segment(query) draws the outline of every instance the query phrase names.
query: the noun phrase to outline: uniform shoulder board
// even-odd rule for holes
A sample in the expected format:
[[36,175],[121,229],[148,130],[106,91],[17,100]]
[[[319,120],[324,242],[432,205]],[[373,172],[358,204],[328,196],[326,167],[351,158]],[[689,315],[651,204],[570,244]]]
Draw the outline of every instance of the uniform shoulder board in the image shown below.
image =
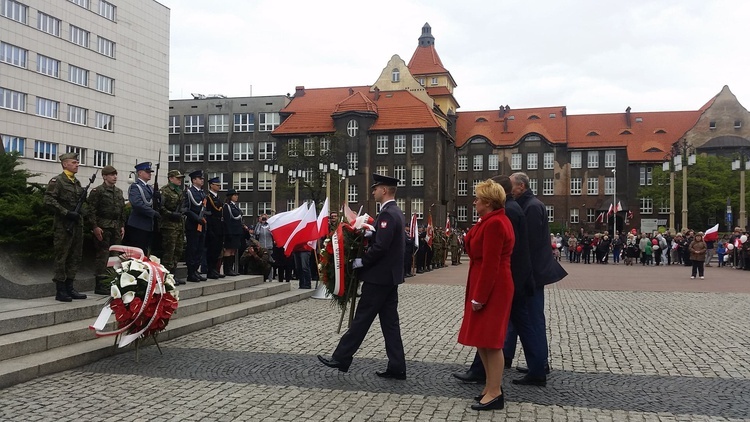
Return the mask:
[[56,181],[56,178],[52,178],[51,180],[50,178],[49,184],[56,183],[57,179]]

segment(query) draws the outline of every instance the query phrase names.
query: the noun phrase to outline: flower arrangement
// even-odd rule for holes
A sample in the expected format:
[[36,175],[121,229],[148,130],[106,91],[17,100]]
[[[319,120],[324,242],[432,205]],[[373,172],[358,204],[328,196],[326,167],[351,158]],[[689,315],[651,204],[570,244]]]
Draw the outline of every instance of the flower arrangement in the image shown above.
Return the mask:
[[[141,249],[117,245],[110,247],[110,251],[120,252],[118,256],[112,257],[109,262],[110,270],[111,296],[94,324],[90,328],[94,329],[98,337],[123,334],[119,342],[119,347],[123,347],[140,338],[144,338],[164,330],[178,305],[179,295],[175,286],[174,277],[160,263],[157,257],[145,257]],[[106,332],[102,331],[113,313],[117,322],[117,330]]]

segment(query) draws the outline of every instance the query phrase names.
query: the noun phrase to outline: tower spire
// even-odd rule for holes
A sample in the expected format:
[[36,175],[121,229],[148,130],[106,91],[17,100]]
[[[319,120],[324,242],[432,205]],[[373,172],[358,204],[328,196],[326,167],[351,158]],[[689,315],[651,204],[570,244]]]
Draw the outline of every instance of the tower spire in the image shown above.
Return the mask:
[[422,26],[422,31],[421,35],[418,40],[419,40],[419,47],[425,47],[429,46],[434,45],[435,39],[431,32],[431,28],[429,23],[425,23],[423,27]]

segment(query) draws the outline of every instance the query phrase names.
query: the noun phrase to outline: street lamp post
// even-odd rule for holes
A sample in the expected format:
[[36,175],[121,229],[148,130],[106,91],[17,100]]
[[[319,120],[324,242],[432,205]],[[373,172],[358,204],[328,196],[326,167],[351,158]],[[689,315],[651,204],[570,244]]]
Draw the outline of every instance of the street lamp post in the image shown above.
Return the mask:
[[732,170],[740,170],[740,209],[738,219],[738,226],[745,230],[747,229],[747,223],[745,205],[745,171],[750,169],[750,159],[743,163],[742,162],[745,158],[743,153],[740,158],[736,159],[732,162]]
[[276,205],[276,179],[278,174],[284,174],[284,170],[282,165],[274,164],[264,164],[264,171],[271,174],[271,206],[274,213],[277,208]]
[[288,176],[294,180],[295,188],[295,193],[294,206],[295,208],[299,207],[299,181],[304,175],[304,170],[288,170]]
[[616,180],[617,182],[616,175],[616,169],[613,168],[611,171],[612,171],[614,180],[613,199],[613,204],[612,204],[614,212],[613,215],[613,225],[612,236],[614,237],[616,233],[616,223],[618,208],[616,200],[616,185],[617,187]]
[[[674,190],[675,172],[682,171],[682,229],[686,228],[688,224],[687,191],[687,167],[696,163],[696,158],[695,151],[685,138],[679,142],[674,144],[671,151],[665,158],[663,165],[663,171],[670,171],[670,232],[675,233]],[[683,157],[687,155],[687,165],[683,165]],[[673,169],[669,169],[673,163]]]

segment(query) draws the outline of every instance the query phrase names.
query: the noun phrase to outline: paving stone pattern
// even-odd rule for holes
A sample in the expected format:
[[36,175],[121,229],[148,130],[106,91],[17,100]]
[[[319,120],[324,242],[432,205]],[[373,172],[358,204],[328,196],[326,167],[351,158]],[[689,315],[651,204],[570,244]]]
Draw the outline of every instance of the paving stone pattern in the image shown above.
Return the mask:
[[[450,375],[472,360],[474,350],[456,344],[464,290],[462,286],[409,284],[401,286],[401,322],[407,358],[407,381],[380,380],[373,371],[386,368],[384,347],[377,320],[346,375],[318,364],[315,354],[331,354],[340,336],[336,331],[339,314],[330,302],[312,299],[238,319],[161,344],[163,357],[154,346],[143,348],[138,364],[133,353],[120,354],[83,367],[0,390],[0,421],[54,420],[63,421],[199,421],[320,421],[461,421],[468,420],[571,421],[730,421],[750,418],[750,294],[589,291],[554,288],[547,289],[548,325],[553,370],[546,388],[514,386],[509,380],[521,375],[509,370],[505,377],[506,410],[479,413],[470,409],[471,399],[482,387],[458,382]],[[150,410],[143,412],[138,403],[150,403]]]

